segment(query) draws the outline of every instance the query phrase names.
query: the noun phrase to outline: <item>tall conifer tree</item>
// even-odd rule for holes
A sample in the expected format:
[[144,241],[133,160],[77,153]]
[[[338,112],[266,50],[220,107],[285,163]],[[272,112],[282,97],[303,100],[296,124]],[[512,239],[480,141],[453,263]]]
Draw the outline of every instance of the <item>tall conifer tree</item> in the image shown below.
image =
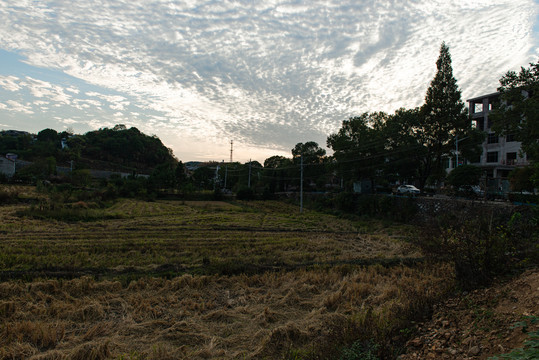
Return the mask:
[[453,75],[450,52],[446,44],[442,43],[440,50],[440,54],[436,63],[437,71],[427,91],[424,104],[421,108],[417,126],[414,131],[420,143],[424,147],[425,155],[422,160],[419,171],[420,188],[423,188],[428,177],[432,175],[437,176],[443,176],[442,160],[444,156],[450,155],[455,147],[457,136],[462,139],[471,137],[478,138],[472,135],[471,123],[468,118],[466,108],[461,98],[461,93],[458,87],[457,82]]

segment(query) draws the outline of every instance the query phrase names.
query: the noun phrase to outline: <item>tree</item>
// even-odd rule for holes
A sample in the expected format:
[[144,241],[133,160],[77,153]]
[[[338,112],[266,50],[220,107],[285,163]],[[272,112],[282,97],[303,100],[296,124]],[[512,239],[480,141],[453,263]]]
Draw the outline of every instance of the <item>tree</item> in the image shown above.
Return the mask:
[[55,130],[51,129],[44,129],[37,134],[37,140],[33,148],[34,157],[52,156],[56,157],[56,155],[61,146],[60,141],[59,135]]
[[388,118],[387,114],[380,112],[364,113],[362,115],[344,120],[341,127],[337,133],[330,135],[327,139],[327,146],[331,148],[334,152],[333,156],[337,162],[338,175],[345,180],[349,182],[364,179],[371,179],[373,182],[378,170],[383,168],[385,160],[385,149],[386,140],[382,130]]
[[512,191],[533,191],[534,187],[534,183],[533,181],[534,177],[534,173],[539,174],[539,169],[535,168],[532,166],[525,166],[527,167],[518,168],[514,169],[509,175],[509,179],[511,184]]
[[477,166],[469,165],[464,165],[458,167],[451,171],[447,178],[447,183],[457,188],[466,185],[478,185],[480,178],[483,174],[483,170]]
[[[302,161],[304,167],[303,170],[303,174],[304,184],[307,185],[310,183],[318,183],[322,176],[326,173],[326,169],[325,165],[326,161],[326,151],[320,147],[317,142],[312,141],[304,143],[297,143],[291,151],[293,156],[293,163],[299,166]],[[300,175],[300,168],[298,167],[295,176],[299,181]]]
[[500,94],[500,102],[498,107],[493,110],[489,117],[493,122],[493,129],[498,133],[502,135],[511,134],[515,136],[517,140],[522,142],[522,147],[528,158],[535,161],[539,160],[539,62],[537,63],[531,63],[529,68],[522,67],[518,74],[514,71],[507,72],[500,80],[500,87],[497,89]]
[[264,162],[263,178],[268,191],[271,193],[278,191],[286,191],[289,180],[292,175],[293,164],[291,159],[283,156],[276,156],[278,155],[267,158]]
[[420,108],[408,109],[401,108],[389,117],[382,128],[382,136],[385,140],[384,148],[385,152],[384,172],[387,179],[393,181],[398,180],[410,183],[422,176],[421,172],[423,169],[420,165],[421,160],[426,156],[426,149],[423,147],[414,134],[414,129],[419,125],[419,118],[421,115]]
[[293,158],[296,162],[303,156],[304,165],[306,163],[313,164],[322,163],[326,154],[326,151],[320,147],[317,142],[312,141],[304,143],[297,143],[292,151]]
[[155,188],[160,190],[163,189],[175,189],[178,184],[178,180],[176,174],[177,165],[171,162],[168,162],[157,165],[150,176],[150,184]]
[[424,105],[421,107],[417,125],[413,128],[415,137],[424,149],[424,155],[419,163],[419,187],[423,190],[429,176],[437,177],[443,176],[442,159],[452,153],[457,137],[463,139],[470,136],[474,131],[468,118],[465,106],[461,98],[461,94],[453,74],[449,49],[446,44],[442,43],[439,57],[436,63],[437,71],[427,91]]
[[48,128],[41,131],[37,134],[37,139],[38,141],[47,142],[51,142],[55,144],[60,140],[59,135],[57,131],[53,129]]

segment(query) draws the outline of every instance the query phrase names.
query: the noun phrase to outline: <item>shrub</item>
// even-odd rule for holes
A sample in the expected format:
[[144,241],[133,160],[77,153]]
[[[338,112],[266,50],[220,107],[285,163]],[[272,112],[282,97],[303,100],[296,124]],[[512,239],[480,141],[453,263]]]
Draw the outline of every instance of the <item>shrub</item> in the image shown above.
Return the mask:
[[9,204],[18,202],[19,198],[19,193],[18,191],[7,188],[3,188],[1,189],[0,190],[0,204]]
[[253,200],[255,197],[254,191],[250,188],[246,187],[241,187],[237,192],[236,196],[238,200]]
[[434,256],[440,259],[449,259],[454,263],[457,280],[462,289],[472,289],[478,286],[487,285],[494,276],[505,274],[510,271],[530,262],[537,262],[539,258],[539,248],[537,244],[538,231],[537,226],[538,218],[536,210],[530,208],[511,211],[508,215],[507,210],[492,208],[486,212],[484,208],[475,207],[446,213],[423,224],[421,235],[417,240],[417,244],[427,256]]

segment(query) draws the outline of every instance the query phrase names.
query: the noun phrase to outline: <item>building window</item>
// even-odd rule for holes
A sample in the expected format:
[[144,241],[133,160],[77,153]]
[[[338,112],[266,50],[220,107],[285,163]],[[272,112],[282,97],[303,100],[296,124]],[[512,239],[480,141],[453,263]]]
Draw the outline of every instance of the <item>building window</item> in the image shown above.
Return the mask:
[[483,104],[481,103],[475,103],[474,106],[474,113],[479,113],[483,112]]
[[515,152],[508,152],[506,155],[507,161],[507,165],[514,165],[516,162],[517,157],[517,153]]
[[494,133],[490,133],[488,134],[487,143],[490,144],[494,144],[499,142],[499,137]]
[[516,141],[515,139],[515,135],[513,134],[510,134],[506,135],[506,142],[512,142]]
[[487,152],[487,163],[494,163],[498,162],[498,152],[496,151],[492,151],[494,152]]

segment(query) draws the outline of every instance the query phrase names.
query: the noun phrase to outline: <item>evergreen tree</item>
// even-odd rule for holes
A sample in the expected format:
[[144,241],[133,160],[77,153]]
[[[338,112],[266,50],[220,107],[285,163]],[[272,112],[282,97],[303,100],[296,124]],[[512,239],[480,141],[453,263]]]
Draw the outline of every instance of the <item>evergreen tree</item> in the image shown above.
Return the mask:
[[421,108],[421,113],[418,119],[418,123],[414,128],[414,132],[420,144],[424,147],[425,154],[419,165],[419,185],[422,190],[429,176],[437,178],[443,176],[442,160],[444,156],[449,156],[455,147],[457,137],[462,139],[477,136],[471,126],[464,103],[461,98],[461,93],[453,74],[449,49],[446,44],[442,43],[439,57],[436,63],[437,71],[427,91],[424,104]]

